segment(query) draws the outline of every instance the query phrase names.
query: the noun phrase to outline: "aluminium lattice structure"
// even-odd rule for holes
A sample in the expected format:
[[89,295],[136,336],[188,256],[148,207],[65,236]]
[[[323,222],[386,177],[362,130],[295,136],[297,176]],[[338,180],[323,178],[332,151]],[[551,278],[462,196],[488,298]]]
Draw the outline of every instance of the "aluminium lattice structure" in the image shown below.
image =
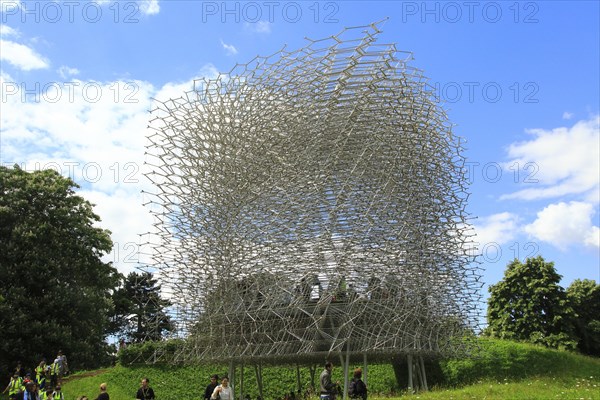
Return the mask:
[[343,30],[340,34],[321,40],[309,40],[305,47],[255,59],[213,79],[197,80],[194,90],[160,103],[151,115],[147,176],[157,188],[150,201],[158,232],[153,265],[175,304],[175,319],[186,344],[178,356],[181,360],[309,361],[340,355],[367,355],[372,358],[394,355],[441,356],[464,350],[458,338],[477,325],[479,273],[468,251],[471,233],[466,205],[467,187],[461,144],[422,72],[410,65],[412,54],[397,51],[394,44],[377,44],[381,30],[377,24]]

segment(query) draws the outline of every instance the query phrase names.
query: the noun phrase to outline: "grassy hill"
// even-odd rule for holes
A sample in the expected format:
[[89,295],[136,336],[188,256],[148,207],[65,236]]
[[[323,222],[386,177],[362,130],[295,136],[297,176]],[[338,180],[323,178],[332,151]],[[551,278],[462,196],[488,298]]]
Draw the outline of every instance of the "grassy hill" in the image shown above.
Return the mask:
[[[471,359],[459,360],[449,360],[442,362],[438,371],[437,382],[430,392],[416,394],[413,398],[426,399],[600,399],[600,359],[526,344],[492,339],[480,339],[480,350]],[[84,393],[92,399],[97,396],[100,383],[107,382],[112,400],[132,400],[142,377],[148,376],[159,400],[200,399],[211,373],[221,374],[227,370],[224,365],[187,367],[153,366],[114,367],[110,369],[77,375],[64,385],[65,400],[73,400]],[[400,397],[407,394],[397,386],[393,368],[389,365],[369,365],[368,385],[371,399]],[[263,368],[264,395],[266,400],[275,399],[296,389],[296,366],[280,367]],[[258,394],[253,367],[245,367],[244,372],[244,391],[254,400]],[[308,368],[301,368],[301,382],[305,388],[311,383]],[[339,366],[333,372],[334,380],[344,381]],[[317,380],[321,367],[317,371]]]

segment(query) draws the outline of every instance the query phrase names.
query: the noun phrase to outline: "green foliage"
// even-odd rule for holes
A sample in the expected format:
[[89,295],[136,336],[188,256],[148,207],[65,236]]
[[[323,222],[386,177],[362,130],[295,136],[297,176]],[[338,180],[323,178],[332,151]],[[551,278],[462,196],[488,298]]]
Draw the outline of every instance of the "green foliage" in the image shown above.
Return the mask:
[[[540,346],[489,338],[479,338],[479,349],[472,359],[447,360],[440,363],[447,386],[458,386],[462,388],[447,391],[438,386],[430,394],[419,393],[418,397],[422,399],[475,398],[502,399],[595,398],[600,381],[600,360],[569,352],[550,349]],[[100,382],[108,382],[111,398],[120,399],[132,398],[142,377],[149,377],[153,388],[161,400],[199,399],[212,373],[224,374],[228,368],[224,365],[210,365],[179,367],[156,365],[126,367],[118,366],[99,376],[72,381],[63,387],[68,400],[72,400],[81,395],[96,396]],[[274,399],[296,388],[296,366],[264,367],[265,399]],[[368,383],[371,399],[381,396],[390,397],[390,382],[394,380],[394,372],[391,365],[368,365]],[[253,367],[248,364],[244,369],[244,389],[254,400],[257,395],[257,388]],[[311,383],[308,368],[304,365],[301,369],[301,381],[304,388]],[[333,370],[333,379],[343,381],[340,367]],[[239,386],[239,368],[237,382]],[[318,367],[317,374],[322,370]]]
[[488,301],[488,327],[485,332],[492,336],[508,339],[529,341],[556,348],[574,349],[576,343],[572,330],[569,316],[572,311],[568,304],[564,290],[559,284],[561,277],[555,270],[553,263],[544,261],[543,257],[539,256],[535,258],[528,258],[524,264],[517,260],[510,263],[505,272],[503,280],[489,287],[490,297]]
[[536,345],[489,338],[479,338],[479,349],[472,359],[448,360],[441,363],[447,386],[462,388],[449,391],[445,390],[419,395],[420,399],[446,399],[450,398],[461,399],[483,398],[490,399],[537,399],[560,398],[596,398],[600,384],[600,360],[567,351],[551,349]]
[[[178,361],[173,357],[180,352],[185,343],[180,338],[155,342],[151,341],[129,345],[118,352],[118,361],[120,365],[129,366],[136,369],[149,362],[153,364],[160,369],[166,366],[168,372],[171,367],[166,364],[177,365]],[[284,367],[263,367],[263,388],[265,393],[278,393],[282,395],[296,389],[297,383],[296,366]],[[385,393],[395,392],[400,389],[395,378],[393,367],[387,365],[369,365],[369,386],[371,391]],[[256,397],[258,393],[256,378],[253,365],[249,365],[244,371],[244,381],[247,388],[246,391]],[[208,377],[216,372],[220,375],[227,372],[227,367],[219,365],[201,366],[196,367],[204,376]],[[301,369],[301,380],[303,389],[309,388],[312,384],[309,369],[305,365]],[[338,379],[343,382],[342,370],[338,367],[334,369],[334,375],[338,375]],[[318,390],[318,376],[321,371],[317,365],[316,384]],[[351,378],[351,372],[357,365],[350,370],[349,378]],[[180,365],[176,368],[185,368]]]
[[173,399],[200,399],[199,387],[208,383],[208,375],[202,375],[205,370],[197,367],[175,367],[164,365],[155,365],[153,366],[133,366],[127,367],[117,366],[98,376],[72,381],[62,387],[67,400],[73,400],[82,395],[86,395],[92,400],[99,392],[99,385],[104,382],[108,384],[108,389],[111,399],[133,399],[143,377],[149,377],[150,385],[155,391],[157,398],[164,400]]
[[60,348],[68,355],[71,368],[94,367],[102,363],[107,352],[104,333],[111,304],[109,292],[116,285],[117,273],[111,264],[102,262],[101,257],[113,248],[109,232],[93,225],[101,219],[93,212],[91,203],[74,194],[75,183],[52,170],[29,172],[16,168],[0,167],[0,281],[0,354],[0,370],[6,371],[21,359],[26,366],[36,366],[42,357],[53,358]]
[[117,356],[118,358],[118,362],[122,365],[143,364],[147,362],[157,362],[163,364],[169,363],[174,365],[178,361],[174,358],[175,354],[179,353],[184,344],[183,339],[170,339],[172,340],[158,341],[148,341],[141,343],[134,343],[120,349]]
[[123,283],[114,293],[112,298],[115,306],[114,312],[111,318],[111,334],[123,336],[130,342],[157,341],[161,340],[165,334],[175,330],[170,318],[164,310],[172,304],[160,297],[160,286],[150,273],[146,272],[139,273],[131,272],[125,279]]
[[600,387],[600,379],[597,375],[587,374],[583,376],[559,378],[555,377],[534,377],[514,382],[507,380],[500,381],[489,379],[479,381],[475,384],[459,388],[444,389],[432,391],[426,393],[422,392],[413,397],[422,400],[438,400],[459,399],[470,400],[474,399],[497,400],[537,400],[560,399],[597,399],[598,387]]
[[576,355],[529,344],[489,338],[479,338],[478,343],[478,349],[471,358],[463,359],[449,360],[442,363],[442,368],[446,383],[451,386],[468,384],[484,378],[490,378],[501,381],[505,379],[520,379],[533,375],[546,375],[556,372],[560,372],[577,364]]
[[580,280],[576,280],[567,288],[566,293],[569,304],[574,312],[573,322],[576,336],[578,340],[577,347],[582,353],[596,356],[600,356],[600,286],[593,280]]
[[[137,365],[128,367],[118,366],[99,376],[73,381],[64,386],[63,390],[69,399],[74,399],[81,394],[96,395],[97,389],[100,383],[107,381],[111,398],[120,399],[132,398],[139,386],[140,380],[144,377],[149,377],[151,385],[158,397],[163,400],[175,400],[200,398],[209,382],[210,375],[217,373],[220,377],[227,373],[227,365],[211,364],[213,365],[183,366],[175,367],[168,365]],[[263,393],[266,399],[274,399],[297,389],[296,365],[288,366],[264,366],[263,371]],[[369,389],[371,394],[382,393],[389,394],[394,378],[393,370],[390,365],[369,365]],[[244,369],[244,392],[254,399],[258,396],[258,392],[255,373],[253,365],[247,365]],[[301,382],[303,390],[310,386],[310,375],[308,366],[301,366]],[[334,368],[333,379],[343,381],[342,368]],[[238,366],[237,386],[240,384],[239,365]],[[318,367],[316,380],[321,371]]]

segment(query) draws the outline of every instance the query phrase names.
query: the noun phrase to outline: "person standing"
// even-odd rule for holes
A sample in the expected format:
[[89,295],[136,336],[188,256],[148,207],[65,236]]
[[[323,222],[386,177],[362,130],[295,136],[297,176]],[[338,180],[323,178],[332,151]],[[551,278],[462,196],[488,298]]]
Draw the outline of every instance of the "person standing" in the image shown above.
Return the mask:
[[147,378],[143,378],[141,382],[141,386],[138,390],[136,396],[136,400],[154,400],[155,396],[153,390],[149,385],[149,379]]
[[42,360],[36,368],[35,370],[36,376],[36,381],[39,386],[40,390],[43,392],[45,388],[46,378],[46,364],[45,360]]
[[61,388],[60,384],[56,386],[54,391],[52,394],[52,396],[53,400],[64,400],[64,395],[62,391],[61,392]]
[[40,400],[40,390],[39,385],[38,383],[34,381],[33,384],[34,384],[34,388],[35,398],[38,400]]
[[339,381],[335,383],[332,382],[332,377],[333,364],[329,361],[325,363],[324,369],[320,375],[320,400],[334,400],[337,390],[337,386],[339,385]]
[[219,379],[218,375],[214,374],[210,376],[210,384],[206,387],[204,395],[204,400],[210,400],[211,396],[215,389],[218,385],[218,381]]
[[58,359],[55,359],[53,363],[50,367],[50,371],[51,387],[55,387],[60,383],[59,378],[60,368]]
[[223,377],[220,385],[215,388],[211,396],[211,400],[218,400],[216,399],[225,400],[234,400],[234,396],[233,389],[229,386],[229,382],[228,377]]
[[349,393],[350,398],[357,399],[367,400],[367,389],[366,385],[362,380],[362,369],[356,368],[354,372],[352,381],[350,382]]
[[59,350],[57,356],[56,360],[57,358],[59,365],[59,381],[64,376],[68,375],[69,371],[67,359],[66,355],[63,354],[62,350]]
[[39,400],[39,397],[35,390],[35,386],[34,382],[30,381],[25,386],[25,391],[20,392],[15,399],[20,400]]
[[9,383],[2,393],[4,393],[8,391],[9,399],[11,400],[15,399],[21,390],[21,388],[23,384],[23,380],[17,371],[16,370],[11,378]]
[[110,400],[110,397],[108,393],[107,392],[107,384],[105,383],[101,383],[100,386],[100,393],[96,399],[97,400]]
[[17,364],[14,370],[14,372],[18,374],[22,379],[24,378],[26,373],[21,361],[17,361]]
[[31,377],[31,372],[30,374],[29,372],[25,374],[25,378],[23,380],[23,387],[29,382],[33,382],[33,379]]

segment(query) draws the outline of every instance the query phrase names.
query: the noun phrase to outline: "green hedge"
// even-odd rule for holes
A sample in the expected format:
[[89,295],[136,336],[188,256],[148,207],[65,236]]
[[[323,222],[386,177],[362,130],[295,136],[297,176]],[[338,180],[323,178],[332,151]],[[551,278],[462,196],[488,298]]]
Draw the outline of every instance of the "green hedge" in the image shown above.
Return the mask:
[[117,357],[119,364],[123,365],[150,364],[179,364],[174,355],[179,353],[180,349],[184,344],[183,339],[172,339],[163,341],[148,341],[143,343],[131,344],[119,350]]

